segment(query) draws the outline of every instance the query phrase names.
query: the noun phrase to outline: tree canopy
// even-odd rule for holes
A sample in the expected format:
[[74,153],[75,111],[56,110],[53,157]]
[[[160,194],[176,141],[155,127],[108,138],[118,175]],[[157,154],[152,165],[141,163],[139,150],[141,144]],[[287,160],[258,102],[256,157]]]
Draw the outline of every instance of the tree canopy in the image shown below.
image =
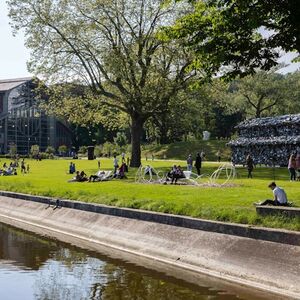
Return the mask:
[[131,137],[132,149],[131,166],[140,166],[140,141],[143,125],[150,116],[165,109],[172,97],[181,90],[185,88],[189,80],[198,74],[188,68],[193,59],[189,52],[179,47],[176,42],[164,42],[157,38],[158,29],[162,26],[169,26],[181,11],[177,4],[165,5],[160,1],[140,0],[125,1],[89,0],[9,0],[10,17],[16,30],[24,28],[26,37],[26,44],[31,50],[31,57],[29,65],[31,71],[52,83],[76,81],[78,84],[90,86],[89,92],[80,97],[85,105],[78,105],[73,114],[85,118],[85,108],[87,116],[104,106],[122,111],[129,115],[131,122]]
[[244,75],[253,74],[257,68],[268,70],[277,64],[277,60],[279,56],[279,47],[286,51],[296,51],[300,52],[300,10],[299,1],[294,0],[200,0],[198,1],[191,1],[193,7],[190,12],[178,20],[175,26],[166,29],[169,37],[177,39],[183,40],[183,45],[191,49],[197,54],[198,58],[194,62],[194,67],[205,69],[209,76],[222,75],[231,79],[239,75]]

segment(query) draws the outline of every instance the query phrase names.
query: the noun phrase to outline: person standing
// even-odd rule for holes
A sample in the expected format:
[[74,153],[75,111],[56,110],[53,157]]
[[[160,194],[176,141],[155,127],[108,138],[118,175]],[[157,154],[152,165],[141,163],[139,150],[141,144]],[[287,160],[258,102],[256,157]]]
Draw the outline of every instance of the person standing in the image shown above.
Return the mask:
[[192,171],[192,167],[193,161],[191,154],[190,153],[187,159],[187,169],[188,171]]
[[100,170],[101,165],[100,158],[98,161],[98,170]]
[[291,154],[290,158],[289,159],[288,165],[288,169],[290,173],[290,179],[291,181],[295,181],[296,179],[296,159],[295,154]]
[[297,153],[296,158],[296,169],[298,173],[298,176],[300,176],[300,153]]
[[219,149],[217,152],[217,161],[220,162],[221,160],[221,153]]
[[252,157],[249,155],[251,154],[249,154],[246,159],[246,165],[248,172],[248,178],[253,178],[252,175],[252,173],[254,166]]
[[197,170],[197,174],[200,175],[201,173],[202,159],[200,153],[197,153],[195,162],[195,166]]
[[118,160],[116,156],[117,155],[112,156],[114,157],[113,162],[114,169],[114,173],[115,175],[119,166],[118,164]]
[[121,155],[122,161],[123,164],[125,161],[125,153],[123,151]]

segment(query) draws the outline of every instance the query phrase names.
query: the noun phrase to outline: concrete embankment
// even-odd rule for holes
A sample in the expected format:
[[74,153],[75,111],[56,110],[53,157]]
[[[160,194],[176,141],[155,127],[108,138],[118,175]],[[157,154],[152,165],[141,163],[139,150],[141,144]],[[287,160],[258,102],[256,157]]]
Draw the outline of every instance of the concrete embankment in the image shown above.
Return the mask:
[[234,225],[155,213],[87,204],[69,201],[60,201],[62,207],[54,209],[47,205],[50,199],[3,192],[0,198],[0,221],[9,224],[29,230],[44,234],[94,250],[111,253],[126,259],[139,259],[143,265],[157,269],[165,265],[167,269],[183,274],[185,278],[195,282],[200,274],[207,274],[246,286],[254,286],[259,289],[277,294],[278,299],[295,298],[300,300],[300,233],[285,231],[258,229],[251,227]]

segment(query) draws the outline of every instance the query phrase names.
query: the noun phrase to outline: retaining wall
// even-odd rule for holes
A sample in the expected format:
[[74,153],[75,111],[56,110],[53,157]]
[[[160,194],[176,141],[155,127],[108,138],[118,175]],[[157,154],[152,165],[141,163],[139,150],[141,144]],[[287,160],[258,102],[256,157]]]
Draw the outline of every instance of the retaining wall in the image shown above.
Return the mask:
[[[261,229],[218,222],[212,222],[177,216],[87,204],[69,201],[59,201],[64,206],[56,208],[49,206],[49,198],[27,196],[16,194],[19,199],[0,196],[0,221],[6,223],[56,237],[66,241],[82,244],[95,250],[100,250],[104,247],[145,259],[149,262],[162,263],[178,269],[196,274],[206,274],[248,286],[254,286],[259,289],[290,297],[300,299],[300,258],[299,233],[295,232]],[[267,239],[272,239],[277,242],[271,242],[263,239],[265,234]],[[35,201],[23,201],[26,197],[30,198]]]

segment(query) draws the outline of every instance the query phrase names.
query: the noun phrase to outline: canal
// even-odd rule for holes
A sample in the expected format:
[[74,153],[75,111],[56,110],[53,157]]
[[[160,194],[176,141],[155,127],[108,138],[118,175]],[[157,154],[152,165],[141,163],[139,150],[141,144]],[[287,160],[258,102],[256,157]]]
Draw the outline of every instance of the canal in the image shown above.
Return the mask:
[[192,284],[156,271],[152,271],[125,261],[116,259],[86,250],[55,240],[47,238],[0,223],[0,300],[13,300],[20,299],[24,300],[39,299],[47,300],[66,299],[107,299],[162,300],[191,300],[212,299],[223,300],[246,299],[266,299],[265,297],[241,294],[224,289],[217,288],[206,284]]

